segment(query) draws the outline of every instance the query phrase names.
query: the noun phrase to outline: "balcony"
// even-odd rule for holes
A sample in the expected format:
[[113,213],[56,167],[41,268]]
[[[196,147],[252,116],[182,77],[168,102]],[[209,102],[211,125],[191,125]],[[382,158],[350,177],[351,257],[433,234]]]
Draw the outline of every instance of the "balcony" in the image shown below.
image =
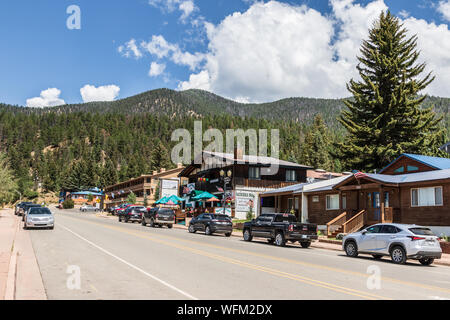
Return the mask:
[[301,182],[296,181],[290,182],[275,180],[264,180],[266,179],[257,180],[241,178],[234,177],[234,182],[236,186],[246,187],[259,188],[271,188],[276,189],[292,185],[298,184]]

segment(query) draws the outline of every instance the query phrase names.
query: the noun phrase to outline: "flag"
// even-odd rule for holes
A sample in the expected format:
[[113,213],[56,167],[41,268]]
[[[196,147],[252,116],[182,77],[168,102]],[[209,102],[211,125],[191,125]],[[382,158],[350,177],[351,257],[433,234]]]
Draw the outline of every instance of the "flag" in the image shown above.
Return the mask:
[[367,174],[364,173],[360,171],[358,171],[358,172],[354,174],[354,177],[357,179],[359,179],[367,177]]
[[183,189],[183,194],[189,194],[190,193],[190,189],[186,186],[184,186]]
[[224,189],[218,186],[216,186],[217,190],[220,192],[224,193]]
[[112,191],[111,196],[114,200],[115,194],[114,196],[114,192],[113,193]]

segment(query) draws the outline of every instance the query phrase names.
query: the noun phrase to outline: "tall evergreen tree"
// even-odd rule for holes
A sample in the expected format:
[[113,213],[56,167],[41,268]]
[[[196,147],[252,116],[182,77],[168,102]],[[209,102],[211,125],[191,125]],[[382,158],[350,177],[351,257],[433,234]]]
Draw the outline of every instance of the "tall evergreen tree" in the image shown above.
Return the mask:
[[314,123],[309,129],[305,136],[305,140],[302,146],[300,157],[300,162],[318,169],[331,170],[333,169],[333,164],[331,160],[329,151],[330,145],[330,141],[328,135],[327,129],[323,120],[321,116],[317,115],[314,119]]
[[431,73],[426,74],[423,78],[419,78],[426,67],[425,63],[417,63],[419,56],[417,49],[417,36],[407,37],[407,31],[396,17],[389,12],[382,12],[379,18],[369,32],[369,39],[363,42],[357,68],[362,81],[351,80],[347,87],[354,99],[344,101],[348,109],[343,111],[339,120],[348,131],[348,135],[343,143],[339,144],[344,161],[349,164],[355,169],[364,170],[375,170],[383,167],[403,152],[431,155],[439,154],[438,148],[444,140],[443,130],[439,126],[441,118],[437,118],[432,108],[424,109],[420,107],[427,96],[418,96],[434,79]]
[[17,189],[17,184],[13,175],[13,173],[9,165],[6,154],[2,152],[0,154],[0,182],[1,180],[0,187],[0,203],[2,206],[6,202],[12,201],[16,195],[15,193]]

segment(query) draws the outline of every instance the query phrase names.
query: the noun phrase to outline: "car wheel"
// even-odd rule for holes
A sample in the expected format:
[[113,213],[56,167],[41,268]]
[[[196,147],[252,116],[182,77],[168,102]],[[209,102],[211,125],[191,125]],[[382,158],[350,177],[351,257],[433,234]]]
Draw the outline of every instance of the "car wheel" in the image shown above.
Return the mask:
[[27,230],[27,226],[25,224],[23,227],[24,230]]
[[275,241],[275,239],[271,238],[269,239],[267,239],[267,241],[269,244],[273,244]]
[[372,255],[374,259],[379,260],[381,260],[383,256],[381,255]]
[[392,248],[391,253],[391,258],[394,263],[399,264],[405,264],[407,259],[405,250],[400,246],[396,246]]
[[141,222],[142,226],[147,226],[147,224],[144,217],[143,217]]
[[355,242],[351,241],[347,241],[345,245],[345,251],[347,255],[347,256],[352,257],[357,257],[358,255],[357,247],[356,246]]
[[150,224],[150,227],[154,228],[155,226],[154,220],[153,217],[150,221],[149,226]]
[[304,248],[309,248],[311,246],[311,242],[309,241],[307,242],[300,242],[300,243],[303,249]]
[[286,241],[283,233],[282,232],[278,232],[275,238],[275,244],[278,246],[284,246],[286,245]]
[[171,228],[172,230],[173,226],[172,224],[168,224],[167,226],[170,230]]
[[53,230],[54,230],[54,227],[51,227],[48,229]]
[[225,236],[227,237],[231,237],[232,233],[226,233]]
[[189,233],[195,233],[196,231],[193,225],[191,224],[188,229]]
[[431,265],[434,261],[434,259],[432,258],[421,258],[423,259],[419,259],[419,261],[422,265],[427,266]]
[[209,226],[206,226],[205,230],[205,234],[207,235],[211,235],[212,234],[211,230]]
[[118,218],[119,223],[120,222],[122,222],[122,220],[120,216]]
[[245,241],[252,241],[253,237],[251,234],[251,233],[249,229],[245,229],[243,235]]

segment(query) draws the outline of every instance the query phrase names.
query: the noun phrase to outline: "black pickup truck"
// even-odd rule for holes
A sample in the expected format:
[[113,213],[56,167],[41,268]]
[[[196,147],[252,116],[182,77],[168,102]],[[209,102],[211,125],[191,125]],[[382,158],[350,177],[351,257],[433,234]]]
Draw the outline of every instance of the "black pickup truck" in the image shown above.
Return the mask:
[[252,241],[253,237],[267,238],[269,243],[274,243],[279,246],[285,246],[287,241],[294,243],[298,241],[303,248],[308,248],[313,240],[318,240],[317,231],[317,225],[306,223],[297,223],[295,215],[289,214],[273,213],[275,214],[263,214],[249,222],[244,223],[243,234],[245,241]]

